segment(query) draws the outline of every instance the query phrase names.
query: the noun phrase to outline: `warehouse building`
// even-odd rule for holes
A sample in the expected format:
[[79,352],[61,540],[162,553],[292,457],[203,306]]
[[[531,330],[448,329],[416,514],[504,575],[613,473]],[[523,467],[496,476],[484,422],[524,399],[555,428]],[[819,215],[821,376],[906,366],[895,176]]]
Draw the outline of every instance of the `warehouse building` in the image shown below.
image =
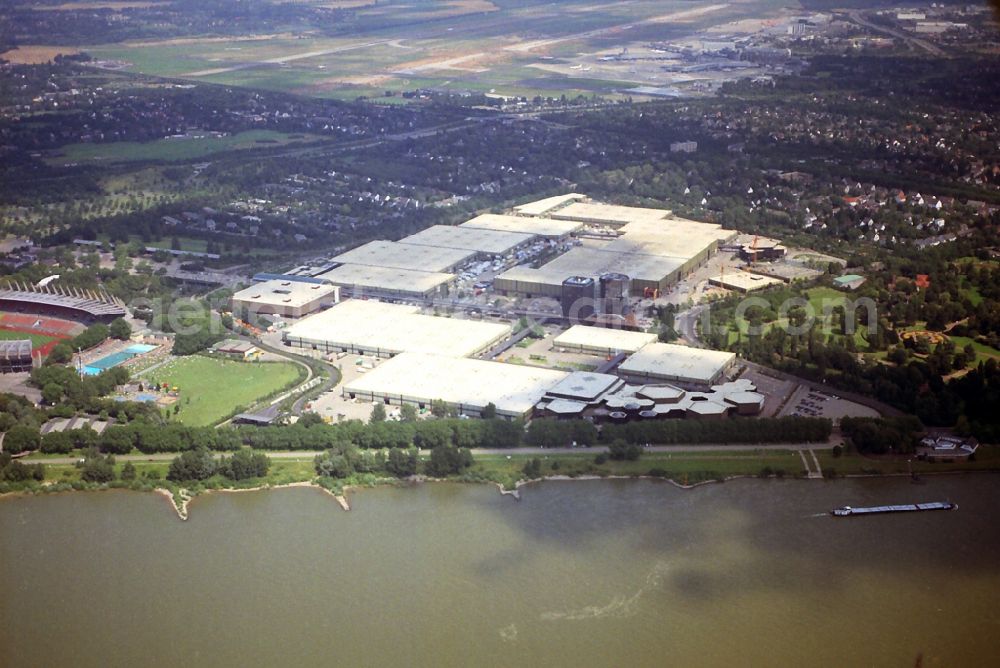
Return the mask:
[[350,264],[444,273],[451,273],[476,257],[476,251],[378,240],[368,243],[334,257],[333,262],[340,264]]
[[530,234],[549,239],[561,240],[578,232],[584,227],[584,223],[579,221],[553,219],[522,216],[483,214],[458,226],[458,227]]
[[614,355],[622,352],[633,353],[647,345],[657,341],[657,335],[652,333],[638,332],[581,325],[574,325],[553,340],[553,347],[569,351],[602,356],[609,355]]
[[541,216],[566,205],[572,202],[578,201],[586,199],[586,196],[578,193],[570,193],[546,198],[514,207],[515,210],[522,215],[529,216]]
[[515,267],[495,278],[494,288],[498,293],[509,296],[548,296],[557,299],[561,297],[563,284],[566,279],[574,276],[598,278],[605,274],[622,274],[630,277],[633,293],[640,294],[647,290],[665,290],[679,281],[685,260],[652,255],[608,252],[592,247],[576,247],[537,269],[524,266]]
[[785,283],[782,280],[768,276],[741,271],[710,277],[708,280],[710,284],[727,289],[745,293],[776,285],[781,285]]
[[295,324],[283,331],[282,340],[289,345],[321,351],[325,353],[350,353],[389,357],[406,352],[424,352],[456,357],[472,356],[486,351],[511,336],[511,326],[505,324],[422,315],[418,307],[352,299]]
[[547,212],[549,217],[564,220],[574,220],[596,225],[602,225],[612,227],[619,227],[629,223],[640,221],[658,221],[670,216],[672,212],[666,209],[657,209],[616,205],[586,201],[576,201],[555,211]]
[[630,382],[652,384],[663,382],[671,382],[689,386],[702,387],[718,384],[728,370],[735,365],[736,358],[735,353],[694,348],[680,345],[661,343],[651,343],[630,356],[619,366],[618,373]]
[[319,277],[342,288],[345,295],[356,296],[366,295],[378,297],[410,299],[429,299],[446,294],[456,278],[455,274],[383,267],[345,264],[325,273]]
[[441,400],[460,414],[477,417],[490,402],[496,406],[498,417],[510,419],[529,417],[533,409],[549,389],[568,376],[567,372],[482,360],[414,352],[405,352],[384,362],[377,367],[345,385],[342,391],[343,397],[364,401],[379,401],[394,405],[410,404],[420,408],[428,408],[433,401]]
[[[704,263],[717,251],[720,244],[732,241],[738,235],[735,231],[723,229],[720,225],[693,221],[676,217],[668,210],[621,206],[583,201],[574,201],[547,213],[548,218],[534,218],[540,223],[549,219],[611,229],[577,231],[578,235],[588,237],[583,243],[539,268],[515,267],[496,278],[494,288],[503,295],[532,297],[543,296],[559,298],[565,280],[573,278],[598,278],[602,275],[612,273],[625,275],[631,278],[632,294],[654,296],[667,290]],[[532,220],[524,216],[514,216],[509,218]]]
[[509,255],[518,249],[530,245],[535,235],[523,233],[457,226],[436,225],[401,240],[406,244],[410,244],[473,251],[483,256],[496,257]]
[[236,313],[272,314],[287,317],[301,317],[328,305],[339,302],[340,291],[337,286],[324,283],[309,283],[291,280],[273,279],[255,284],[234,294],[231,300],[232,310]]

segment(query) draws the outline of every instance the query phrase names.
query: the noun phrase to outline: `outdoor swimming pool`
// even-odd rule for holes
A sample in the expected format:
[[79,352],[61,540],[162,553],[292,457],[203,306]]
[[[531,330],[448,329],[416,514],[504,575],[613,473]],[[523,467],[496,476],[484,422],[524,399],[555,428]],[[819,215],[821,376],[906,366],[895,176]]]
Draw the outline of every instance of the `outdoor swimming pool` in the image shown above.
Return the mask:
[[158,346],[145,344],[135,344],[123,350],[98,359],[86,365],[83,370],[84,374],[89,375],[97,375],[104,371],[120,364],[127,360],[155,349]]

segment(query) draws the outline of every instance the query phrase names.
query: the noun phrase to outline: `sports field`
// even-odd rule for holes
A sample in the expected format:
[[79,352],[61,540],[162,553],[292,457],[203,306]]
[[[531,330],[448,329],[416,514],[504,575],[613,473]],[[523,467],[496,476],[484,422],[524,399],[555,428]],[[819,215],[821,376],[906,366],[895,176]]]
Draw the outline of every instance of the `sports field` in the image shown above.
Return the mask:
[[196,136],[176,138],[167,138],[145,143],[134,142],[84,143],[66,145],[61,148],[59,155],[48,160],[54,164],[93,162],[114,163],[141,161],[167,161],[192,160],[225,151],[311,142],[321,138],[311,135],[282,133],[264,130],[254,130],[226,136]]
[[246,408],[265,397],[295,383],[304,372],[297,364],[282,362],[245,362],[222,360],[200,356],[191,356],[177,359],[143,377],[144,382],[168,383],[179,388],[179,412],[176,419],[189,426],[206,426],[222,421],[238,408]]
[[35,350],[50,342],[59,340],[57,337],[33,333],[29,333],[4,329],[0,329],[0,340],[19,340],[30,339]]

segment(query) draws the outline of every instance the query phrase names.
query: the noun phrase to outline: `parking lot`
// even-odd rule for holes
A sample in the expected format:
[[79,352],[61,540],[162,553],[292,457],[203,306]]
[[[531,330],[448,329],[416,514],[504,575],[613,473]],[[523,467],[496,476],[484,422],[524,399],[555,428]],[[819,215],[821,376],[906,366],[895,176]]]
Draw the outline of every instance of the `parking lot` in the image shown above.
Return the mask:
[[793,381],[774,378],[749,368],[748,367],[740,377],[752,381],[759,392],[765,395],[765,403],[761,413],[761,417],[774,417],[782,407],[789,398],[800,386]]
[[813,417],[823,417],[838,420],[843,417],[878,417],[878,412],[872,408],[843,399],[835,394],[813,390],[804,385],[800,385],[783,410],[782,415]]

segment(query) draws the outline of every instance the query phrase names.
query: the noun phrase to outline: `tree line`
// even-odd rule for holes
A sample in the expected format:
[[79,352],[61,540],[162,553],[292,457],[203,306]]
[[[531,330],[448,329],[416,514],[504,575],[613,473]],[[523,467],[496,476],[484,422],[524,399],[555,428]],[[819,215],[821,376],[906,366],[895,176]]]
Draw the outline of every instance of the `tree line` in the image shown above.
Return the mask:
[[53,454],[94,447],[104,454],[126,454],[136,450],[145,454],[194,451],[233,452],[245,447],[263,451],[317,451],[349,446],[361,450],[423,449],[432,451],[436,448],[449,447],[456,449],[591,446],[620,439],[627,443],[767,443],[824,441],[830,436],[831,424],[828,419],[799,417],[720,420],[716,421],[670,420],[603,425],[601,430],[587,420],[535,420],[526,428],[521,421],[490,420],[436,419],[413,423],[349,421],[332,425],[301,420],[297,425],[260,427],[240,426],[223,428],[197,427],[139,419],[109,427],[99,435],[89,428],[40,435],[37,428],[26,425],[14,425],[8,432],[8,439],[15,438],[18,452],[38,449]]

